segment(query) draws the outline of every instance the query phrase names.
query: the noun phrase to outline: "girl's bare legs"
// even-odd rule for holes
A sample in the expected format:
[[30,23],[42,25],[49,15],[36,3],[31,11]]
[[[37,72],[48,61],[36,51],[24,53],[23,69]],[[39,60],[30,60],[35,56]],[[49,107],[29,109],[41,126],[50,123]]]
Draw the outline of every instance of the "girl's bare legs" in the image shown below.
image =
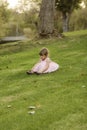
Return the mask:
[[38,63],[36,64],[35,64],[33,68],[31,70],[27,71],[27,74],[33,74],[38,72],[39,66],[41,64]]

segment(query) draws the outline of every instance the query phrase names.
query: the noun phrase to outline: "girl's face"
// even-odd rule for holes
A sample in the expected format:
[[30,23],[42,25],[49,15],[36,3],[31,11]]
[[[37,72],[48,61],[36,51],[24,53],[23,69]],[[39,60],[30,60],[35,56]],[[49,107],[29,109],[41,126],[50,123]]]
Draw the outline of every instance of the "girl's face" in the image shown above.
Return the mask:
[[44,60],[48,57],[46,55],[40,55],[41,60]]

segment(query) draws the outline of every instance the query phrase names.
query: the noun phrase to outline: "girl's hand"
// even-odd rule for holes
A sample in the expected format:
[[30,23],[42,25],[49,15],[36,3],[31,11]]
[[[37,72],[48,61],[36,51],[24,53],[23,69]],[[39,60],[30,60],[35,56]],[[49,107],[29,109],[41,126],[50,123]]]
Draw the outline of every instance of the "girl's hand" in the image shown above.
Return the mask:
[[36,73],[41,74],[43,73],[40,71]]

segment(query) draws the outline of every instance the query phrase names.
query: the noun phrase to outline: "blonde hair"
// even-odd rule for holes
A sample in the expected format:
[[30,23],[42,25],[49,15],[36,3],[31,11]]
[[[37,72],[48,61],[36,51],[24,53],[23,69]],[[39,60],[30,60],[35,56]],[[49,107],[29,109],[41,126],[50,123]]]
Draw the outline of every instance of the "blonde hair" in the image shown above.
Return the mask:
[[40,52],[39,53],[40,57],[41,56],[43,55],[48,56],[48,54],[49,52],[47,48],[42,48]]

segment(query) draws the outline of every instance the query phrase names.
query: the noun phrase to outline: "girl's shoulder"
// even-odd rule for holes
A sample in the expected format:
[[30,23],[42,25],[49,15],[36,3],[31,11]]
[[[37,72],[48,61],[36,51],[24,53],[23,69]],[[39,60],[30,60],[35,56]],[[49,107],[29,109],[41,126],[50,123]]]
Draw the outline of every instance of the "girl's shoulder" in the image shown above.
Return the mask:
[[51,62],[51,60],[48,56],[45,60],[47,61],[45,62]]

